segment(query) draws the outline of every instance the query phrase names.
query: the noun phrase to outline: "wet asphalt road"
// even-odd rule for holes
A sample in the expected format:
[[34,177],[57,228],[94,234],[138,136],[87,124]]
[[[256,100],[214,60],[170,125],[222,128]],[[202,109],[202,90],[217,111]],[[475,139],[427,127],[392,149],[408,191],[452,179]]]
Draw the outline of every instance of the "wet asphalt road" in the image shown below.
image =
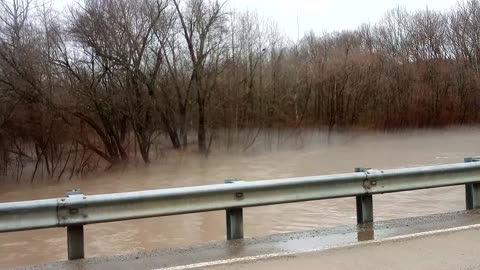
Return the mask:
[[[157,269],[215,261],[286,252],[299,252],[316,249],[325,249],[373,239],[377,240],[399,236],[445,229],[476,224],[480,224],[480,210],[473,210],[430,216],[378,222],[369,225],[359,226],[344,226],[333,228],[283,234],[232,241],[214,242],[187,248],[157,250],[121,256],[90,258],[82,260],[68,262],[57,262],[49,264],[20,268],[16,269],[67,269],[71,270],[98,269]],[[392,253],[391,256],[402,256],[401,248],[406,248],[408,253],[408,246],[401,245],[397,247],[393,244],[391,252],[401,252],[398,254]],[[479,240],[480,233],[476,230],[475,239],[470,235],[461,235],[461,237]],[[350,253],[346,252],[339,255],[339,258],[348,258]],[[241,268],[246,265],[242,264],[235,269],[255,269],[253,268]],[[274,261],[274,265],[281,265],[283,261]],[[454,239],[449,239],[442,242],[458,241]],[[288,268],[277,268],[280,269],[291,269],[292,265]],[[381,246],[374,249],[382,250]],[[438,257],[446,254],[439,253]],[[324,269],[338,269],[334,267]],[[472,245],[480,242],[471,242]],[[336,252],[333,250],[325,252]],[[298,269],[309,269],[301,267]],[[313,269],[322,269],[317,267]]]
[[338,270],[362,269],[369,270],[424,270],[428,269],[435,270],[467,270],[480,269],[480,260],[478,246],[480,239],[480,226],[464,227],[454,231],[439,231],[426,235],[411,235],[405,238],[397,238],[364,243],[340,248],[297,254],[290,254],[273,258],[252,259],[247,261],[238,262],[202,267],[188,268],[195,269],[254,270],[268,269],[283,270],[299,269],[312,270],[329,270],[333,269]]

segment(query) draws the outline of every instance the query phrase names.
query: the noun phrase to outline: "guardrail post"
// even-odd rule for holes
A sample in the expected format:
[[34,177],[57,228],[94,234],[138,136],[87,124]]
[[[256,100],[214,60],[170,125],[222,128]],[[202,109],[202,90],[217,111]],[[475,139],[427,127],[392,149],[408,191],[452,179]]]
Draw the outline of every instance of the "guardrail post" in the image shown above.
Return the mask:
[[68,260],[84,259],[84,236],[83,225],[79,225],[77,226],[68,226],[67,229],[68,254]]
[[[243,224],[243,208],[236,208],[234,209],[226,209],[226,228],[227,240],[244,239]],[[241,181],[234,179],[228,179],[224,181],[227,184],[233,184]],[[241,199],[243,197],[243,193],[239,193],[234,195],[237,199]]]
[[363,224],[357,227],[357,239],[359,242],[363,241],[367,241],[374,240],[375,238],[375,236],[374,225],[371,223],[367,224]]
[[[73,225],[71,226],[67,226],[67,236],[68,256],[68,260],[75,260],[84,258],[84,234],[83,225]],[[66,192],[67,197],[78,196],[84,196],[80,190],[70,190]]]
[[[374,222],[373,221],[373,196],[371,195],[358,195],[360,196],[356,196],[356,204],[357,220],[357,224],[361,224]],[[355,168],[355,172],[363,172],[369,168]]]
[[[469,210],[480,208],[480,183],[473,183],[469,184],[466,184],[465,187],[466,205],[466,209]],[[472,162],[479,162],[480,158],[468,157],[463,160],[467,163]]]

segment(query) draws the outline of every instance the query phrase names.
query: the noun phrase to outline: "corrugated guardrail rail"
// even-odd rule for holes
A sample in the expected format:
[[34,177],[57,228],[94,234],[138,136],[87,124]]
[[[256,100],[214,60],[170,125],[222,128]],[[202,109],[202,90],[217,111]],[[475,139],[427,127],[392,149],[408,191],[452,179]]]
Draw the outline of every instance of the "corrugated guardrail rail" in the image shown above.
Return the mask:
[[480,208],[480,163],[478,158],[466,158],[464,163],[387,170],[377,170],[358,168],[353,173],[247,182],[228,179],[225,184],[121,193],[86,196],[78,190],[68,191],[66,197],[53,199],[17,202],[0,203],[0,232],[7,232],[58,227],[67,227],[68,260],[84,258],[84,239],[83,226],[89,224],[191,213],[220,210],[226,210],[227,240],[243,238],[243,208],[288,203],[346,197],[357,197],[357,220],[359,224],[373,221],[373,194],[377,194],[460,185],[466,185],[466,201],[467,209]]

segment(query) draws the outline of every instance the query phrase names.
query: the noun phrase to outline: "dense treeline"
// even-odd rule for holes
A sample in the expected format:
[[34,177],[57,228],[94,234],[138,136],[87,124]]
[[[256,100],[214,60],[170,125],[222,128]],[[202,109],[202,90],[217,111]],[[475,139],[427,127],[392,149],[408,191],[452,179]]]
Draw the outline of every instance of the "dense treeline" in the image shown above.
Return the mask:
[[21,178],[26,167],[32,180],[39,175],[58,178],[69,177],[103,166],[111,166],[141,157],[146,164],[150,162],[161,141],[167,139],[172,149],[183,149],[193,142],[201,153],[207,153],[217,137],[216,132],[223,129],[222,136],[230,136],[241,129],[316,127],[330,130],[338,128],[363,128],[386,129],[425,127],[479,122],[478,105],[480,98],[480,0],[468,0],[443,13],[430,10],[411,12],[399,7],[389,11],[376,25],[362,25],[357,30],[322,34],[308,33],[298,42],[289,41],[273,22],[260,20],[255,13],[231,11],[220,2],[208,0],[86,0],[61,13],[31,0],[0,0],[0,166],[3,175]]

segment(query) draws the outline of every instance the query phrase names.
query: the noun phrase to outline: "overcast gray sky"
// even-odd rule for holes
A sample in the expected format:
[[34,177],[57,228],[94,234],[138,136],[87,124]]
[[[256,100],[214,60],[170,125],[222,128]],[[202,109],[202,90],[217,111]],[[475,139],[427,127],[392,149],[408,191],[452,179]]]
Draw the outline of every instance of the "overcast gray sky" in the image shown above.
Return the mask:
[[[386,11],[399,5],[404,6],[411,10],[425,9],[427,6],[431,9],[439,10],[443,11],[448,10],[458,2],[455,0],[276,0],[229,0],[229,4],[237,8],[244,9],[257,10],[260,15],[273,18],[277,21],[281,29],[283,30],[293,39],[297,37],[297,32],[300,32],[300,37],[305,31],[314,30],[317,34],[326,31],[349,29],[354,29],[361,24],[370,22],[374,23],[378,21]],[[297,11],[299,20],[299,27],[297,27]]]
[[[378,21],[386,11],[399,5],[405,7],[410,10],[417,10],[426,8],[427,6],[431,9],[444,11],[449,9],[458,2],[455,0],[228,0],[228,5],[240,9],[256,10],[261,16],[275,20],[281,29],[291,38],[295,41],[298,33],[302,36],[305,31],[314,30],[317,34],[326,31],[349,29],[354,29],[362,23],[374,23]],[[73,1],[71,0],[54,0],[58,4]],[[299,22],[297,28],[297,13]]]

